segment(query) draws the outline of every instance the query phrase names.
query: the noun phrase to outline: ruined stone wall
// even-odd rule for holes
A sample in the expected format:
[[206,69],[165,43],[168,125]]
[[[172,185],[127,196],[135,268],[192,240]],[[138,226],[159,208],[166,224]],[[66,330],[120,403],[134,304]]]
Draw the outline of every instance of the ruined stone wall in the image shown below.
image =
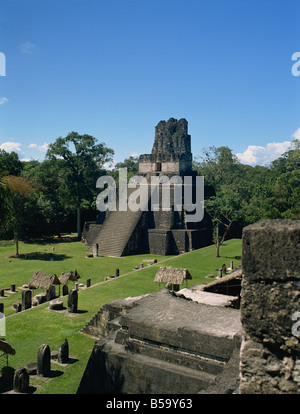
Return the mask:
[[183,174],[188,171],[192,171],[191,137],[188,133],[188,122],[184,119],[179,120],[171,118],[167,121],[160,121],[155,128],[155,138],[151,154],[144,154],[139,157],[139,173],[144,174],[149,172],[153,173],[158,172],[178,174]]
[[[140,156],[139,163],[139,173],[141,174],[145,174],[149,172],[153,173],[157,172],[157,163],[155,157],[153,160],[151,155],[150,155],[145,154]],[[177,161],[169,161],[165,162],[161,162],[160,172],[165,173],[170,173],[177,174],[184,168],[186,168],[184,163],[183,162]]]
[[155,130],[155,137],[154,144],[152,150],[152,154],[158,155],[165,154],[173,154],[174,156],[178,154],[191,153],[191,138],[188,134],[188,122],[184,119],[177,120],[171,117],[167,122],[165,121],[161,121],[156,125]]
[[270,220],[257,223],[245,228],[243,232],[242,263],[244,275],[242,285],[241,316],[243,338],[240,357],[240,394],[263,394],[300,393],[300,329],[297,324],[300,319],[300,221],[284,220]]

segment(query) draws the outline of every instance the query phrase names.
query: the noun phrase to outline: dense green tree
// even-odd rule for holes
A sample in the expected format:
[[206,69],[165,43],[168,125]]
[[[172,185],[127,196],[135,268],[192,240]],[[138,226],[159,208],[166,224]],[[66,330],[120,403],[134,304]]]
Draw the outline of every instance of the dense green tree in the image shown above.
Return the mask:
[[66,181],[66,177],[69,173],[69,170],[62,159],[54,159],[50,160],[44,160],[43,162],[35,161],[31,161],[26,163],[21,175],[35,183],[36,186],[39,186],[39,195],[36,202],[39,212],[39,227],[41,232],[45,234],[55,234],[60,235],[73,213],[72,212],[73,208],[68,195],[69,194]]
[[242,200],[240,194],[236,191],[228,186],[224,185],[221,190],[217,191],[216,195],[205,201],[205,207],[206,211],[210,216],[212,220],[213,226],[213,240],[216,246],[216,257],[220,257],[219,256],[220,247],[223,243],[230,230],[233,223],[241,219],[243,215]]
[[262,181],[256,180],[257,185],[253,190],[249,199],[246,211],[246,222],[249,223],[263,219],[272,219],[281,218],[300,219],[300,145],[299,140],[295,140],[292,144],[291,148],[280,157],[271,163],[267,173]]
[[138,174],[139,166],[139,161],[138,157],[129,156],[131,157],[127,158],[122,162],[117,163],[115,166],[116,169],[123,168],[127,168],[128,173],[132,173],[134,175]]
[[31,210],[26,209],[26,200],[33,194],[35,190],[33,186],[25,178],[17,176],[7,175],[2,177],[2,181],[7,189],[6,200],[5,199],[7,213],[5,216],[5,224],[8,225],[10,224],[13,230],[15,244],[16,246],[16,255],[19,256],[19,238],[21,233],[24,229],[26,221],[28,214]]
[[76,211],[77,215],[77,230],[78,238],[81,239],[81,210],[85,200],[87,200],[93,196],[96,184],[95,173],[99,175],[103,174],[103,167],[105,163],[112,161],[113,150],[105,146],[104,143],[97,144],[97,140],[93,136],[87,135],[80,135],[76,132],[72,132],[64,138],[60,137],[52,144],[50,144],[46,155],[46,159],[53,160],[61,158],[68,170],[68,174],[65,175],[66,191],[66,197]]
[[243,201],[243,196],[242,187],[236,184],[246,176],[246,171],[228,147],[211,147],[207,150],[204,150],[202,155],[199,161],[194,162],[193,167],[200,175],[204,176],[205,184],[213,187],[215,194],[216,195],[205,201],[205,209],[211,218],[213,226],[213,240],[216,246],[216,256],[219,257],[219,251],[221,246],[231,229],[233,223],[242,219],[244,210]]
[[130,156],[129,158],[125,158],[123,162],[116,163],[113,169],[108,172],[108,175],[112,176],[115,180],[117,184],[118,183],[119,177],[119,169],[122,168],[127,168],[127,180],[129,181],[130,178],[138,174],[139,166],[139,162],[137,157]]
[[23,167],[22,163],[19,159],[18,153],[14,152],[9,153],[4,150],[0,150],[0,174],[4,173],[8,175],[19,176],[21,172]]
[[207,150],[194,162],[193,167],[199,174],[204,176],[205,183],[212,186],[216,195],[205,201],[205,207],[212,220],[215,242],[218,256],[220,246],[228,235],[233,223],[237,222],[241,228],[246,225],[264,219],[288,218],[295,219],[300,218],[300,142],[296,139],[289,150],[268,166],[251,166],[241,164],[228,147],[211,147]]
[[203,153],[199,158],[198,156],[199,161],[194,161],[193,165],[193,169],[197,171],[199,175],[204,175],[205,183],[214,187],[215,191],[218,191],[222,185],[227,184],[233,184],[236,180],[239,175],[243,173],[241,166],[236,156],[232,154],[232,150],[225,146],[217,148],[213,146],[207,150],[203,149]]
[[[97,144],[96,139],[88,135],[81,135],[72,131],[66,138],[58,138],[55,143],[50,145],[46,160],[40,161],[21,162],[17,154],[0,150],[0,216],[1,234],[14,235],[17,253],[18,249],[17,243],[19,238],[33,235],[52,234],[59,234],[64,231],[72,231],[77,215],[77,230],[80,238],[81,232],[80,213],[87,220],[94,219],[97,190],[95,184],[100,175],[110,174],[118,181],[118,168],[127,168],[128,178],[138,173],[138,158],[130,157],[115,165],[113,170],[104,170],[105,164],[110,161],[114,152],[103,144]],[[239,229],[261,219],[283,218],[300,219],[300,140],[295,140],[289,150],[268,166],[252,166],[241,164],[228,147],[210,147],[192,164],[198,173],[204,176],[205,184],[213,187],[215,195],[205,202],[205,208],[213,224],[217,255],[224,240],[233,234],[232,228]]]
[[27,201],[34,192],[34,188],[29,181],[19,175],[22,173],[23,165],[19,159],[18,154],[14,152],[8,153],[4,150],[0,150],[0,221],[1,229],[12,230],[16,246],[16,255],[19,255],[19,236],[25,228],[25,223],[29,212],[32,213],[32,209],[26,209]]
[[9,213],[9,203],[11,195],[11,191],[8,184],[12,181],[7,176],[19,176],[21,172],[22,168],[22,163],[19,159],[18,153],[13,152],[9,153],[4,150],[0,150],[0,225],[4,225]]

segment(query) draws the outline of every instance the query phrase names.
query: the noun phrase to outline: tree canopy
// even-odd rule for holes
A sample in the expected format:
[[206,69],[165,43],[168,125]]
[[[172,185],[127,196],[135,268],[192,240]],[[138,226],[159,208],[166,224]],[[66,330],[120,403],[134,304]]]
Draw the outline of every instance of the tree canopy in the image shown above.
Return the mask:
[[[95,220],[97,214],[96,207],[96,199],[97,195],[96,182],[100,175],[109,174],[118,179],[118,168],[127,168],[129,178],[138,173],[138,158],[130,157],[118,163],[111,170],[110,165],[114,152],[103,143],[99,144],[95,138],[89,135],[80,135],[76,132],[72,132],[64,138],[60,137],[50,145],[44,161],[21,161],[16,153],[10,153],[0,150],[0,238],[20,238],[47,235],[59,235],[65,232],[77,232],[80,237],[84,222]],[[267,166],[253,166],[241,164],[229,147],[209,147],[193,162],[193,167],[200,175],[204,176],[205,184],[213,187],[214,196],[205,201],[205,208],[213,224],[217,255],[221,245],[226,238],[233,236],[235,230],[262,219],[283,218],[300,219],[300,142],[295,140],[288,151]]]
[[207,150],[203,150],[203,154],[194,163],[194,168],[199,174],[204,176],[205,183],[214,188],[215,195],[205,202],[205,208],[211,218],[214,225],[214,238],[218,255],[220,246],[228,234],[233,223],[238,222],[240,228],[262,219],[288,218],[295,219],[300,219],[300,147],[299,140],[294,140],[290,149],[268,166],[252,166],[241,164],[228,147],[211,147]]
[[50,144],[45,158],[53,161],[59,158],[63,159],[63,165],[68,171],[65,177],[68,185],[65,188],[69,200],[73,205],[76,210],[77,216],[77,230],[78,238],[81,239],[81,210],[84,199],[92,198],[97,175],[99,176],[104,164],[112,161],[113,150],[106,147],[104,143],[96,144],[97,140],[92,136],[86,134],[81,136],[76,132],[72,132],[64,138],[60,137],[52,144]]

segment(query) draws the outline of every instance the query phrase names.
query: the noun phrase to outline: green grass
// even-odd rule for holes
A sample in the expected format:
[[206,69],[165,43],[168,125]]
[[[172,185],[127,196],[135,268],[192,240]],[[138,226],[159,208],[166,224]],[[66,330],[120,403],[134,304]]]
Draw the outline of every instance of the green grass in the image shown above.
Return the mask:
[[[78,332],[85,325],[104,304],[116,299],[139,295],[157,291],[159,287],[154,281],[154,277],[160,265],[188,268],[194,280],[189,281],[189,286],[210,281],[204,277],[209,273],[217,274],[216,268],[225,263],[228,267],[230,260],[234,260],[234,265],[238,265],[240,261],[241,249],[241,240],[235,239],[226,242],[222,245],[219,258],[215,258],[215,247],[211,246],[182,255],[173,257],[146,255],[140,255],[117,258],[100,257],[96,258],[85,258],[87,247],[76,241],[58,241],[54,244],[44,243],[21,243],[20,248],[20,254],[30,254],[32,259],[14,258],[14,247],[11,243],[1,242],[0,247],[0,288],[10,287],[11,282],[15,284],[18,292],[12,294],[6,293],[6,297],[0,299],[4,304],[6,320],[6,339],[16,351],[16,356],[9,356],[9,365],[15,369],[36,361],[37,351],[40,345],[45,343],[49,345],[51,350],[56,350],[66,337],[69,343],[70,356],[77,361],[65,367],[52,363],[51,368],[55,377],[47,379],[30,378],[30,384],[35,388],[33,393],[68,394],[75,393],[90,355],[95,340]],[[73,316],[48,310],[48,303],[17,314],[12,308],[14,302],[21,299],[21,291],[18,287],[28,282],[34,271],[42,271],[50,274],[55,273],[59,276],[62,271],[76,270],[81,276],[80,282],[86,283],[86,279],[91,278],[92,287],[79,291],[78,307],[80,311]],[[134,271],[134,267],[146,260],[155,258],[159,261],[156,265],[147,266],[145,261],[143,270]],[[104,282],[104,277],[115,273],[116,268],[120,269],[121,277]],[[52,256],[52,245],[55,245],[54,261],[48,261]],[[66,306],[68,297],[64,297],[64,306]],[[0,367],[4,366],[4,361],[0,361]]]

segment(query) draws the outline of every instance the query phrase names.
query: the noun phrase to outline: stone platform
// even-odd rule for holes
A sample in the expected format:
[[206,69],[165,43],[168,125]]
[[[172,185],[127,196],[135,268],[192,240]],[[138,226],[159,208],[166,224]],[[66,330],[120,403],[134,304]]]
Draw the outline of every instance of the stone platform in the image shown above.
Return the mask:
[[209,305],[204,291],[198,298],[198,302],[178,296],[165,289],[137,299],[135,304],[131,299],[131,305],[124,314],[114,320],[107,321],[115,330],[110,334],[96,341],[77,393],[100,394],[114,393],[181,394],[209,393],[232,393],[238,388],[239,374],[239,352],[241,340],[240,310],[228,307],[228,301],[219,301]]

